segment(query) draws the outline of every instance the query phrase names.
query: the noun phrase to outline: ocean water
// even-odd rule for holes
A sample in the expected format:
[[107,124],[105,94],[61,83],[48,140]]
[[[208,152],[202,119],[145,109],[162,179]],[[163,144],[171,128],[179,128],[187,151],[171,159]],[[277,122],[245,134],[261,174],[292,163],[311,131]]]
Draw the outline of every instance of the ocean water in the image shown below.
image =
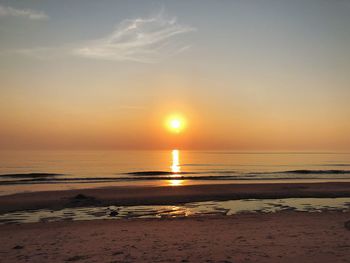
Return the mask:
[[350,181],[350,153],[292,152],[241,152],[219,151],[196,151],[170,150],[168,151],[0,151],[0,195],[29,191],[35,191],[99,187],[121,185],[169,185],[174,186],[194,184],[244,183],[279,182],[313,182]]

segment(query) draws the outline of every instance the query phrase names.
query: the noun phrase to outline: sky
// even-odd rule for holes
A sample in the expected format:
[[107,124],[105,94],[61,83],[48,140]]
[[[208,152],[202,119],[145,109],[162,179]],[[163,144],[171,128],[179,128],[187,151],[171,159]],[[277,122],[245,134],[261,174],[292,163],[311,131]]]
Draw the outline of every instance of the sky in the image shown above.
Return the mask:
[[[165,149],[174,148],[195,150],[208,149],[247,151],[350,151],[350,1],[342,0],[288,0],[156,1],[70,1],[16,0],[0,2],[0,149]],[[181,116],[186,122],[186,127],[180,133],[171,133],[164,125],[165,120],[174,114]]]

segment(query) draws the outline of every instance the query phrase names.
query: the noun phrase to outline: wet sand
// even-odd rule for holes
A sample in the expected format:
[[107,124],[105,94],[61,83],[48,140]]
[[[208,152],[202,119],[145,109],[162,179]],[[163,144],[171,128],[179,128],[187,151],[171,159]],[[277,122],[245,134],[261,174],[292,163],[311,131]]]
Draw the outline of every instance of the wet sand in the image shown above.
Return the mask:
[[114,205],[118,206],[137,205],[168,205],[192,202],[219,200],[254,199],[293,198],[308,197],[322,198],[343,197],[350,197],[350,183],[341,182],[341,183],[330,182],[328,183],[272,183],[250,184],[228,184],[206,185],[168,186],[120,187],[97,188],[60,191],[35,192],[15,194],[15,195],[0,196],[0,213],[22,210],[39,209],[45,208],[52,209],[60,209],[70,207],[103,206]]
[[350,231],[344,227],[344,222],[350,219],[350,213],[332,212],[315,213],[293,212],[288,211],[272,214],[243,214],[231,216],[186,218],[182,219],[149,219],[84,221],[24,224],[20,225],[0,225],[0,262],[15,262],[227,262],[301,262],[305,263],[310,262],[350,262]]

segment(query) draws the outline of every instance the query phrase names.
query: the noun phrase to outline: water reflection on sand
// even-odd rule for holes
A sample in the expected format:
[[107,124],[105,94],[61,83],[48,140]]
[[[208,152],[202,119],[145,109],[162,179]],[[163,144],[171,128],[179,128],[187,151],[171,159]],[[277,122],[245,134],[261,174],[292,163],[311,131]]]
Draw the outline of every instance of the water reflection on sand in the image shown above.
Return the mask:
[[58,210],[52,210],[46,209],[38,210],[13,212],[0,215],[0,224],[15,223],[48,222],[54,221],[81,220],[111,219],[134,218],[175,218],[210,215],[232,215],[242,213],[270,213],[282,211],[322,212],[323,211],[350,211],[350,198],[289,198],[287,199],[265,199],[259,200],[255,199],[220,201],[197,202],[173,206],[166,205],[144,206],[124,206],[92,207],[68,208]]

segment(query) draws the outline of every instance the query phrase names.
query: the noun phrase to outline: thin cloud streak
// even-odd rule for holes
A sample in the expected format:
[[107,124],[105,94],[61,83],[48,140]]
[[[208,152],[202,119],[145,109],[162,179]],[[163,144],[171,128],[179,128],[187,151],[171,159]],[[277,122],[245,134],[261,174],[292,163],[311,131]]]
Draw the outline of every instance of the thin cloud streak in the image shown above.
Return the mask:
[[106,37],[82,43],[71,44],[58,47],[40,47],[32,48],[12,49],[0,52],[0,55],[20,55],[43,60],[57,59],[63,57],[72,56],[97,60],[122,61],[131,61],[145,63],[156,63],[166,58],[185,51],[189,49],[190,45],[183,44],[179,36],[197,30],[193,27],[180,25],[175,18],[167,18],[161,13],[156,16],[145,19],[141,18],[124,20],[119,24],[113,32]]
[[0,5],[0,16],[21,17],[26,18],[32,20],[44,20],[50,18],[43,12],[30,9],[17,9],[12,7]]
[[112,60],[121,61],[134,61],[146,63],[153,63],[158,62],[164,58],[186,50],[190,47],[180,43],[175,37],[195,30],[195,28],[187,26],[180,25],[175,18],[167,18],[162,14],[147,19],[139,18],[132,20],[125,20],[120,23],[115,30],[109,36],[86,43],[72,51],[75,55],[92,59]]

